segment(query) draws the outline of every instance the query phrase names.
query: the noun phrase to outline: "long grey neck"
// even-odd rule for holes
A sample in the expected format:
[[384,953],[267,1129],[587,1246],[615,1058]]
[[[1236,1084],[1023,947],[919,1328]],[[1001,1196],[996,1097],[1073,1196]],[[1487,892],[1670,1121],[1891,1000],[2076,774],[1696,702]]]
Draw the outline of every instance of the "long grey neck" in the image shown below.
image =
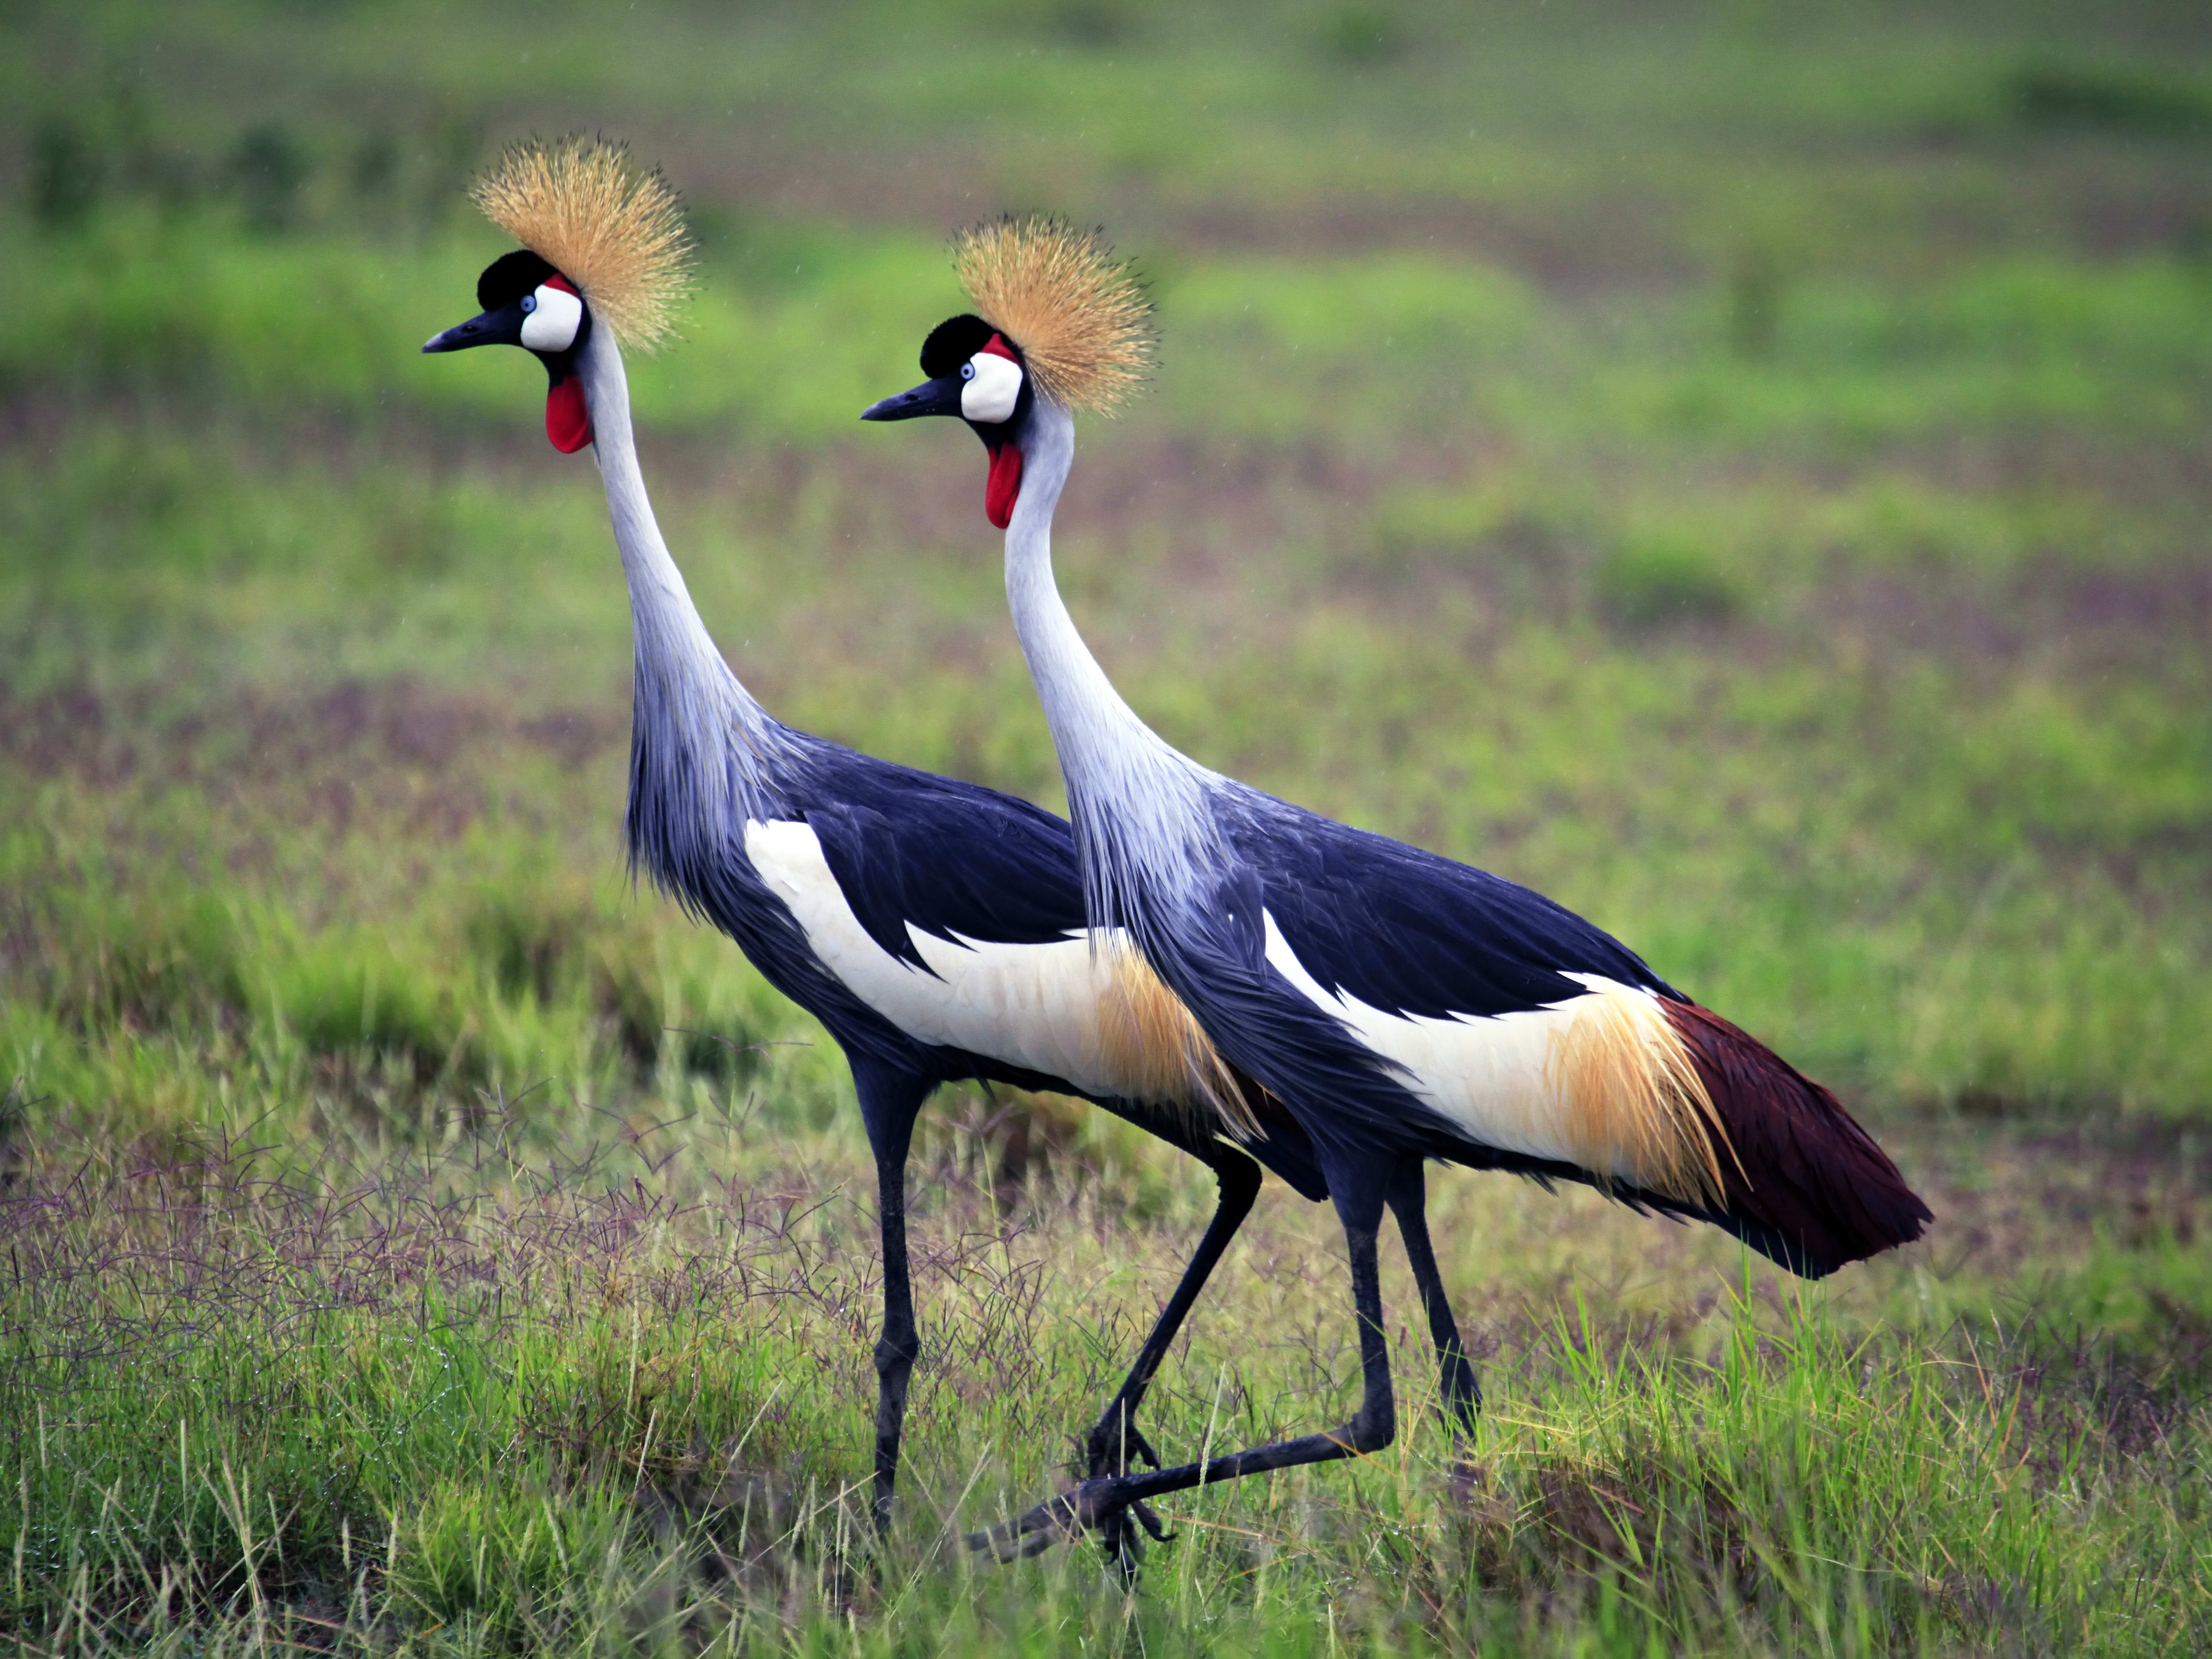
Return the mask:
[[1023,438],[1023,482],[1006,540],[1006,582],[1014,622],[1061,763],[1083,868],[1089,918],[1094,927],[1138,926],[1158,902],[1188,900],[1218,854],[1218,839],[1205,796],[1221,780],[1177,751],[1150,729],[1117,692],[1077,629],[1056,586],[1051,562],[1050,522],[1073,461],[1073,422],[1068,411],[1039,397]]
[[754,816],[785,734],[732,672],[708,632],[658,526],[636,459],[625,371],[611,330],[595,322],[579,362],[613,532],[623,562],[632,606],[635,658],[633,739],[629,830],[633,859],[647,864],[658,878],[672,882],[672,868],[689,866],[694,836],[716,835],[729,805]]

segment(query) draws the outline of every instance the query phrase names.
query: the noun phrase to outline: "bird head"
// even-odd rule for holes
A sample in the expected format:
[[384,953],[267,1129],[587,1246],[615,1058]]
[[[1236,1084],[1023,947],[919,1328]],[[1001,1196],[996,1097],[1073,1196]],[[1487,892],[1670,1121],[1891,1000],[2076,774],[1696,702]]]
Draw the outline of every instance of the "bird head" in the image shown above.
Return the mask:
[[939,324],[925,340],[920,362],[927,379],[921,386],[874,404],[863,413],[864,421],[893,421],[935,415],[960,416],[982,441],[990,456],[985,501],[987,517],[996,528],[1006,528],[1018,495],[1023,461],[1020,438],[1033,404],[1035,392],[1020,349],[988,321],[965,313]]
[[442,353],[494,343],[517,346],[536,354],[550,374],[545,422],[549,439],[562,453],[574,453],[592,441],[592,427],[575,361],[592,328],[592,313],[574,284],[538,253],[523,248],[501,257],[482,272],[476,289],[481,314],[433,337],[422,349],[426,353]]
[[931,415],[958,416],[981,437],[991,456],[985,511],[994,527],[1007,528],[1020,492],[1024,434],[1040,396],[1066,410],[1110,413],[1141,381],[1153,356],[1149,306],[1128,266],[1115,259],[1099,236],[1050,217],[1006,218],[970,228],[953,239],[954,267],[979,313],[957,315],[933,329],[921,350],[924,384],[871,406],[861,418],[885,422]]
[[688,289],[691,254],[678,201],[660,173],[640,172],[623,147],[596,138],[573,137],[550,142],[527,140],[511,148],[471,188],[472,200],[494,224],[523,246],[489,265],[477,282],[480,315],[434,337],[422,349],[440,353],[496,343],[520,346],[536,354],[550,373],[546,431],[557,450],[572,454],[594,441],[580,361],[596,325],[623,349],[651,349],[669,333],[672,310]]

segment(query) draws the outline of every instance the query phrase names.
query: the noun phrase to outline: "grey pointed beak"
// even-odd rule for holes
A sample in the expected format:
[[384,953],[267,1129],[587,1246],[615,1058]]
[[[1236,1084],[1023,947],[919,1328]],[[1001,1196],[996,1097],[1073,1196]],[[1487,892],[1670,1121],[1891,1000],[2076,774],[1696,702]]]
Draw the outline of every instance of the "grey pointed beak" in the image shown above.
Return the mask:
[[486,313],[441,332],[425,343],[422,349],[426,354],[448,352],[482,345],[498,344],[521,345],[521,328],[526,315],[519,303]]
[[927,416],[961,416],[961,396],[964,383],[957,374],[939,377],[904,392],[883,399],[865,410],[860,417],[865,421],[878,422],[896,421]]

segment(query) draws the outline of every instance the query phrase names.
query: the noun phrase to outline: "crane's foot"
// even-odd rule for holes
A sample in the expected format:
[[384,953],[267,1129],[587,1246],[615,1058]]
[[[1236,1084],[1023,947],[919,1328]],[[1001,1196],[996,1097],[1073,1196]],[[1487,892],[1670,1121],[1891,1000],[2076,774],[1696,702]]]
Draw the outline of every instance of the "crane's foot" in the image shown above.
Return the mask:
[[[1084,1462],[1070,1471],[1094,1480],[1127,1474],[1133,1459],[1140,1459],[1154,1469],[1163,1467],[1159,1455],[1141,1430],[1120,1410],[1115,1410],[1094,1426],[1086,1437]],[[1139,1502],[1128,1507],[1107,1510],[1093,1528],[1108,1562],[1127,1584],[1133,1584],[1149,1538],[1155,1542],[1170,1542],[1175,1535],[1164,1530],[1150,1505]]]
[[1145,1537],[1161,1543],[1172,1540],[1149,1504],[1128,1495],[1123,1478],[1112,1474],[1092,1478],[1019,1516],[968,1536],[969,1548],[989,1552],[1002,1564],[1037,1556],[1057,1542],[1078,1542],[1087,1533],[1094,1533],[1110,1565],[1127,1580],[1133,1580],[1145,1549]]
[[1109,1565],[1118,1573],[1125,1586],[1133,1588],[1148,1543],[1170,1543],[1177,1535],[1165,1530],[1155,1510],[1144,1500],[1133,1500],[1125,1507],[1109,1511],[1097,1528],[1098,1542]]

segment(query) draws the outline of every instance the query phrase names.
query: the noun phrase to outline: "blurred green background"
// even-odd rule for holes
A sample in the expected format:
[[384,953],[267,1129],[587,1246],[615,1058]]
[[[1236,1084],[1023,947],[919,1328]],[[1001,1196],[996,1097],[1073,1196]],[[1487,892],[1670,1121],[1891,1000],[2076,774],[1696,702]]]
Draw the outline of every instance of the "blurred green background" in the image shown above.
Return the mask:
[[[0,1632],[87,1651],[267,1652],[269,1638],[428,1651],[707,1646],[815,1652],[1328,1652],[1356,1629],[1389,1650],[2190,1652],[2212,1638],[2204,1397],[2212,1348],[2212,13],[2199,4],[1170,3],[1152,0],[572,7],[0,0]],[[861,428],[860,408],[911,383],[923,331],[959,307],[945,238],[985,214],[1042,209],[1103,225],[1150,280],[1164,345],[1152,394],[1083,434],[1056,561],[1076,615],[1139,711],[1210,766],[1535,885],[1626,938],[1677,984],[1772,1042],[1873,1124],[1939,1216],[1930,1240],[1787,1297],[1725,1239],[1464,1171],[1432,1182],[1446,1278],[1492,1395],[1471,1473],[1422,1403],[1430,1364],[1395,1256],[1385,1269],[1407,1426],[1387,1459],[1201,1495],[1139,1604],[1097,1594],[1088,1556],[970,1577],[943,1533],[1042,1496],[1207,1214],[1203,1173],[1066,1102],[947,1091],[915,1152],[924,1347],[891,1565],[847,1573],[874,1384],[874,1189],[844,1067],[817,1029],[623,868],[629,617],[593,467],[545,444],[541,374],[518,353],[422,358],[504,245],[465,204],[467,179],[512,138],[592,130],[626,140],[684,193],[702,252],[680,341],[632,368],[647,480],[707,621],[742,677],[793,724],[1059,805],[1058,772],[1006,620],[975,446],[954,431]],[[1354,1385],[1334,1221],[1273,1190],[1228,1259],[1154,1395],[1164,1449],[1310,1430]]]
[[683,340],[637,373],[644,459],[678,556],[738,670],[787,719],[884,755],[1056,800],[1057,775],[1003,615],[972,456],[946,434],[860,429],[857,410],[908,380],[921,331],[958,305],[943,239],[985,212],[1043,208],[1104,224],[1152,281],[1165,344],[1154,396],[1085,438],[1060,558],[1079,615],[1140,710],[1204,761],[1298,799],[1535,884],[1638,945],[1662,970],[1876,1111],[2203,1115],[2212,1102],[2212,720],[2208,720],[2212,290],[2212,27],[2194,7],[1170,6],[1144,0],[574,10],[396,4],[15,5],[2,21],[0,456],[0,1065],[54,1110],[191,1117],[222,1089],[398,1091],[411,1110],[458,1083],[628,1091],[669,1064],[668,1026],[793,1024],[726,951],[625,887],[616,852],[628,666],[626,607],[590,467],[545,447],[532,365],[416,356],[502,246],[462,198],[469,173],[516,135],[602,130],[668,169],[704,250]]

